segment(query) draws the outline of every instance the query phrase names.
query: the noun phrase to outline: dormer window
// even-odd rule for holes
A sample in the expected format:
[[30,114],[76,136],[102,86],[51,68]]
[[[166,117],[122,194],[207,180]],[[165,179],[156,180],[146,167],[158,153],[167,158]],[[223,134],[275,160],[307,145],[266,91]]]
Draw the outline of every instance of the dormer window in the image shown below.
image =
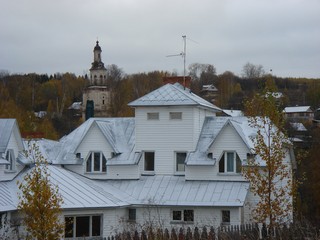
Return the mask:
[[93,152],[90,152],[86,161],[86,172],[91,173],[105,173],[106,171],[106,159],[103,153],[101,152],[97,152],[91,151]]
[[5,155],[5,158],[9,163],[10,164],[6,165],[6,170],[9,171],[15,171],[15,162],[14,151],[12,149],[8,149]]
[[233,151],[225,151],[219,161],[219,172],[222,173],[240,173],[241,171],[241,161],[237,153]]

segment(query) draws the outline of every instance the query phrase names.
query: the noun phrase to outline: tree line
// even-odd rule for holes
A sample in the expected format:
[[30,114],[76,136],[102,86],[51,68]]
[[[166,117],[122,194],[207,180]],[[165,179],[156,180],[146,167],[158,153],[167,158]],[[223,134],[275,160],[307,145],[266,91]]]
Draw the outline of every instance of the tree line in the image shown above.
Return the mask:
[[[71,73],[58,73],[49,76],[45,74],[10,74],[5,71],[0,71],[0,118],[16,118],[23,132],[43,132],[47,138],[57,139],[71,131],[80,124],[79,118],[74,118],[68,109],[73,102],[82,102],[82,91],[88,86],[87,76],[77,76]],[[264,70],[262,66],[249,63],[243,66],[242,76],[238,76],[229,71],[217,75],[215,67],[210,64],[193,63],[189,65],[187,74],[192,78],[191,85],[192,91],[218,106],[225,109],[236,109],[243,110],[245,100],[252,98],[263,86],[267,79],[274,81],[277,91],[282,92],[284,97],[282,101],[283,106],[309,105],[315,109],[320,105],[320,79],[294,78],[282,78],[274,76]],[[155,71],[131,74],[127,74],[115,64],[107,65],[107,84],[111,92],[111,102],[108,110],[111,117],[133,116],[133,110],[127,106],[128,102],[132,101],[161,86],[163,77],[174,76],[178,74],[174,72]],[[213,85],[218,89],[218,93],[214,97],[206,95],[202,85]],[[40,119],[35,116],[34,112],[46,111],[46,117]]]

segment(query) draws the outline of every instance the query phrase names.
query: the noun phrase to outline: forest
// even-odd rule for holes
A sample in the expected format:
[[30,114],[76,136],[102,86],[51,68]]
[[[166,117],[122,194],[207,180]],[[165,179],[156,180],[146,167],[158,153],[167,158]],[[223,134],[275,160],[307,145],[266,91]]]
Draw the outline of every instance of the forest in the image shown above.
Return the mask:
[[[31,73],[25,74],[11,74],[3,69],[0,73],[0,118],[16,118],[22,135],[33,136],[57,140],[72,131],[84,121],[81,117],[81,112],[69,108],[73,102],[82,102],[82,92],[88,85],[88,75],[78,76],[72,73],[57,73],[52,75]],[[223,109],[244,110],[244,102],[263,89],[266,81],[272,81],[278,92],[282,93],[282,97],[278,107],[280,112],[287,106],[310,106],[314,111],[320,107],[320,79],[276,77],[271,71],[266,72],[261,65],[256,65],[248,63],[243,66],[242,76],[238,76],[229,71],[217,75],[215,67],[210,64],[193,63],[189,65],[187,75],[191,77],[191,91],[199,95]],[[320,162],[317,158],[320,154],[320,128],[309,122],[303,123],[308,130],[303,147],[296,145],[295,150],[297,162],[296,176],[302,181],[295,201],[296,217],[300,219],[320,225],[320,176],[317,172],[320,168]],[[154,71],[131,74],[127,74],[115,64],[107,65],[107,86],[111,93],[111,100],[108,110],[110,117],[127,117],[134,116],[134,111],[127,104],[161,86],[163,77],[176,76],[175,72]],[[218,93],[213,99],[202,91],[204,85],[212,85],[218,89]],[[34,113],[46,113],[41,115]],[[290,137],[290,128],[288,132]]]

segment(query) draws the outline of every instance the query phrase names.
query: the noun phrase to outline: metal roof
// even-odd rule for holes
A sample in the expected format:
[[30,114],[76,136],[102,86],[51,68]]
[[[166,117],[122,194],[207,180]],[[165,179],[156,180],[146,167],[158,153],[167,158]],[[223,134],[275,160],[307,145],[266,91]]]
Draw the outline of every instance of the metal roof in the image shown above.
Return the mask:
[[178,106],[191,105],[204,107],[216,111],[221,111],[221,109],[191,92],[191,89],[185,88],[179,83],[172,84],[169,83],[155,90],[150,93],[145,95],[140,98],[129,103],[128,105],[133,107],[144,106]]
[[[246,198],[249,187],[249,182],[223,181],[186,181],[183,176],[170,176],[166,175],[148,176],[143,176],[138,180],[91,180],[58,166],[48,165],[49,180],[54,185],[59,186],[59,191],[64,201],[61,207],[65,209],[94,208],[110,208],[134,205],[180,206],[243,206]],[[4,182],[0,182],[0,212],[16,210],[18,203],[18,194],[19,190],[16,181],[8,181]],[[22,181],[23,177],[32,169],[20,173],[16,180]]]
[[155,175],[157,176],[143,176],[138,180],[109,180],[108,183],[127,194],[136,200],[130,204],[147,204],[161,206],[243,206],[246,198],[249,187],[249,182],[223,181],[205,181],[185,180],[184,176]]
[[[59,188],[59,191],[64,201],[61,207],[65,209],[90,208],[105,208],[112,207],[127,206],[129,203],[122,199],[129,199],[131,198],[122,193],[116,188],[107,185],[103,188],[97,184],[94,183],[94,180],[91,180],[72,172],[57,166],[49,165],[47,167],[49,175],[50,173],[49,179],[51,183]],[[19,201],[18,198],[18,194],[20,191],[15,181],[0,182],[0,212],[5,211],[16,210]],[[32,168],[21,173],[15,180],[22,182],[25,175],[31,171]]]
[[286,113],[290,113],[305,112],[313,112],[310,106],[295,106],[293,107],[285,107],[285,109],[283,111]]

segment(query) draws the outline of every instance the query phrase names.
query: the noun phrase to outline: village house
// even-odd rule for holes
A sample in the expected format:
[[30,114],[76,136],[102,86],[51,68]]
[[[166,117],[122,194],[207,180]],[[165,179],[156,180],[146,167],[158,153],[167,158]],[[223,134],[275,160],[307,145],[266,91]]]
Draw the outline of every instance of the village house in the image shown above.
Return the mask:
[[[61,218],[67,223],[65,239],[74,239],[78,237],[98,237],[102,239],[126,228],[135,227],[140,228],[149,224],[158,227],[182,227],[236,225],[252,222],[252,210],[258,199],[249,191],[250,183],[242,176],[241,168],[246,162],[248,156],[252,156],[253,145],[251,138],[257,131],[249,126],[247,117],[216,116],[221,109],[194,94],[187,88],[178,83],[169,83],[128,104],[135,109],[135,118],[90,118],[72,132],[58,141],[43,139],[37,141],[42,154],[49,162],[48,170],[51,182],[57,185],[64,200]],[[16,181],[23,178],[33,164],[20,153],[27,147],[21,138],[16,120],[12,119],[0,119],[0,214],[13,220],[19,219]],[[284,159],[289,169],[294,159],[289,145]]]

